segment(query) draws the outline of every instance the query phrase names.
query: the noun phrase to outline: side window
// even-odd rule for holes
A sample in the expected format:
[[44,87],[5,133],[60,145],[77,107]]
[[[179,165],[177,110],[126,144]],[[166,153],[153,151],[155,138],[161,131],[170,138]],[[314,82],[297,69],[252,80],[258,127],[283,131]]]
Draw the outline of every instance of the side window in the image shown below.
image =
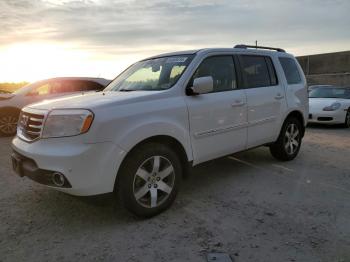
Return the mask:
[[[243,55],[241,56],[240,57],[240,62],[242,69],[242,75],[244,83],[247,88],[253,88],[269,86],[274,85],[270,79],[269,68],[268,70],[268,65],[264,56]],[[275,82],[277,81],[276,79]]]
[[282,66],[288,84],[296,84],[301,83],[301,77],[298,70],[295,60],[287,57],[280,57],[279,60]]
[[97,83],[89,81],[73,80],[66,80],[62,81],[58,81],[53,83],[52,86],[52,92],[57,94],[60,93],[80,92],[84,91],[101,90],[103,89],[103,86],[102,86]]
[[270,78],[271,85],[277,85],[278,83],[278,81],[275,68],[272,61],[270,57],[265,57],[266,62],[267,62]]
[[62,93],[62,82],[58,81],[54,82],[51,84],[52,92],[53,94]]
[[85,85],[86,83],[84,91],[94,91],[103,90],[105,87],[102,85],[98,83],[91,81],[85,81]]
[[200,77],[211,76],[214,83],[213,92],[217,92],[226,91],[237,89],[237,83],[234,64],[232,56],[216,56],[210,57],[205,59],[198,68],[193,76],[193,80]]
[[65,84],[65,89],[64,87],[65,92],[76,92],[85,91],[87,88],[87,82],[83,81],[78,81],[75,80],[71,81],[67,81]]
[[28,93],[28,95],[34,96],[39,95],[39,96],[42,95],[46,95],[50,94],[51,88],[50,83],[47,83],[43,84],[37,87],[33,90]]
[[74,92],[75,84],[75,82],[73,81],[69,81],[63,80],[65,81],[57,81],[52,83],[52,93],[56,94],[65,93]]

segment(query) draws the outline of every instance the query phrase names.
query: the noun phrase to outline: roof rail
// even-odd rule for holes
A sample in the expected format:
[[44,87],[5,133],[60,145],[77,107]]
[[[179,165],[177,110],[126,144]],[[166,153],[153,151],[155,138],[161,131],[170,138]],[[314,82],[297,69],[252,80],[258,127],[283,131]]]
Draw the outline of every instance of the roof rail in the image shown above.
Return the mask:
[[279,48],[268,47],[262,46],[258,46],[248,45],[240,44],[233,47],[236,48],[245,49],[252,48],[259,49],[274,50],[278,52],[287,52],[283,49]]

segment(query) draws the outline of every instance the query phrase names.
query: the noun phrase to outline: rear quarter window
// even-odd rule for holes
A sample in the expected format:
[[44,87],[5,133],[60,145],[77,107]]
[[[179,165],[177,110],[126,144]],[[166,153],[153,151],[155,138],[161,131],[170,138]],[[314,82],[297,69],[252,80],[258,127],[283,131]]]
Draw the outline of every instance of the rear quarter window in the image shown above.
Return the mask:
[[296,63],[294,59],[286,57],[279,57],[279,60],[283,69],[287,82],[289,85],[294,84],[298,84],[302,82],[301,77]]

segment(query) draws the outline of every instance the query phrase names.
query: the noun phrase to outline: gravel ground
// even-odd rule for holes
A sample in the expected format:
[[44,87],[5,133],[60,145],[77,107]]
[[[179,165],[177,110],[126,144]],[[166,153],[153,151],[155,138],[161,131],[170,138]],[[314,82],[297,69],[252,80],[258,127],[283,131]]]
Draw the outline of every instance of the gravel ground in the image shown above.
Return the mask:
[[20,178],[12,173],[9,159],[11,139],[0,137],[0,261],[181,261],[205,261],[207,253],[212,251],[229,253],[236,262],[250,261],[259,262],[303,261],[350,262],[350,130],[336,127],[310,127],[307,132],[300,154],[293,162],[278,162],[271,157],[267,148],[263,147],[216,160],[194,168],[191,176],[183,183],[183,187],[174,204],[168,211],[156,217],[146,220],[137,219],[126,212],[114,201],[112,195],[85,198],[73,197],[38,185],[26,178]]

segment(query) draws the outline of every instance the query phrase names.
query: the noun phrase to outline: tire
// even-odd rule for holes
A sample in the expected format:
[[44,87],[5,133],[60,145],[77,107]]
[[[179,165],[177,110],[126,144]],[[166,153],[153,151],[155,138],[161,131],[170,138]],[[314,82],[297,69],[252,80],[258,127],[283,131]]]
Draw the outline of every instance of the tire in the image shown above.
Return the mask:
[[344,125],[346,128],[350,128],[350,107],[347,112]]
[[273,157],[279,160],[284,161],[289,161],[294,159],[298,154],[301,146],[302,138],[302,125],[298,119],[293,117],[289,117],[291,118],[286,119],[285,123],[284,123],[279,136],[276,142],[270,146],[270,151]]
[[19,113],[12,111],[14,112],[9,111],[11,112],[6,112],[0,113],[0,136],[7,136],[5,137],[13,136],[16,134],[18,118],[19,117]]
[[140,146],[131,152],[124,161],[118,174],[118,181],[116,187],[116,191],[123,206],[129,211],[139,217],[151,217],[160,213],[169,207],[175,199],[179,188],[181,184],[183,170],[181,164],[180,160],[176,153],[167,146],[156,143],[148,143]]

